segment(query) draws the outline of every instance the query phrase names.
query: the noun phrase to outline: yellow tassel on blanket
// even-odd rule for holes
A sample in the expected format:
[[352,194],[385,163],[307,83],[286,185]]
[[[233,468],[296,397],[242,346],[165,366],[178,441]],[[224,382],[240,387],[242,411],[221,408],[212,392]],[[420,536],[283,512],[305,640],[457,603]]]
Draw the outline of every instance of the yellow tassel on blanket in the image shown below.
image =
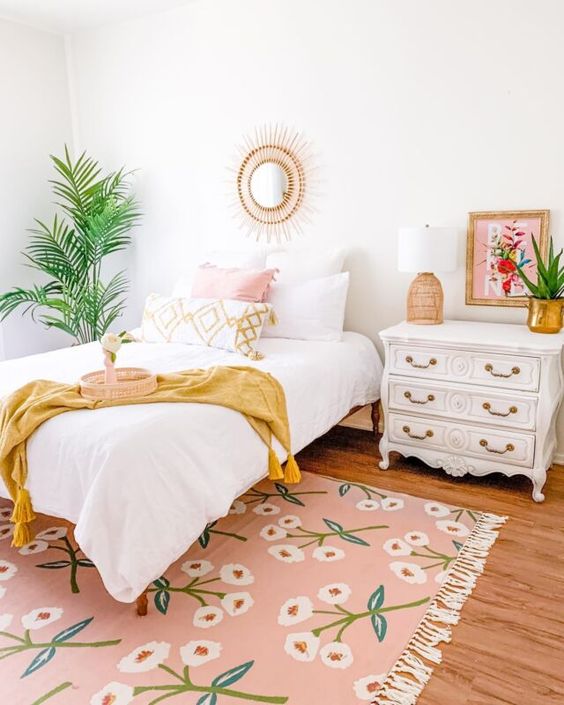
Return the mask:
[[270,446],[268,454],[268,461],[269,479],[274,481],[275,480],[280,480],[284,479],[284,473],[282,469],[281,465],[276,454]]
[[301,480],[301,473],[298,465],[293,455],[289,454],[285,468],[284,481],[289,484],[299,483]]
[[32,539],[30,525],[26,523],[19,522],[15,524],[13,537],[12,538],[12,546],[16,548],[20,548],[25,545],[29,543]]
[[11,518],[11,521],[15,523],[15,528],[12,543],[13,547],[20,547],[31,541],[31,532],[28,524],[36,518],[32,508],[31,499],[27,489],[20,487],[17,492],[17,496]]
[[17,523],[21,522],[26,523],[33,521],[36,517],[32,508],[31,499],[28,490],[20,486],[17,491],[17,495],[12,514],[11,521]]

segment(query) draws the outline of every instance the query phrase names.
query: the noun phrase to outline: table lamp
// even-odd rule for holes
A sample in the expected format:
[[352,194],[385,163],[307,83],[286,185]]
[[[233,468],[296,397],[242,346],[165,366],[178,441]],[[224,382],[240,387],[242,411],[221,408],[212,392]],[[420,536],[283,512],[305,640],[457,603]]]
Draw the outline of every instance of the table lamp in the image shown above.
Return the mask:
[[457,267],[457,232],[455,228],[439,227],[404,227],[399,229],[398,248],[398,270],[402,272],[411,272],[418,273],[409,288],[407,298],[407,321],[414,324],[427,325],[441,324],[443,320],[443,307],[444,297],[440,281],[432,272],[444,272],[455,271]]

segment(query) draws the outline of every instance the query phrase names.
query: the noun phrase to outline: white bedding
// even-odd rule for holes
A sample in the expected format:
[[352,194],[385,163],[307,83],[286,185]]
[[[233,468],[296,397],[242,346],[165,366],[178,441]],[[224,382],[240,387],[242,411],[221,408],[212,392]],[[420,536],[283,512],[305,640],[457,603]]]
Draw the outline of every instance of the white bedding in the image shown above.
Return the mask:
[[[108,592],[119,601],[131,602],[196,540],[207,523],[226,515],[233,500],[266,474],[267,449],[240,413],[222,407],[203,404],[164,403],[67,412],[44,423],[28,441],[29,487],[35,510],[75,522],[76,537],[83,551],[96,565]],[[285,388],[294,454],[341,420],[352,407],[378,400],[382,366],[372,342],[362,335],[346,332],[342,342],[333,343],[275,339],[262,340],[259,347],[266,359],[253,363],[235,354],[200,346],[136,343],[121,348],[119,366],[139,366],[162,372],[218,365],[253,365],[272,373]],[[39,378],[75,382],[84,372],[100,368],[100,345],[89,344],[0,363],[0,398],[27,382]],[[0,496],[8,497],[5,486],[0,479]],[[274,445],[283,461],[282,447]]]

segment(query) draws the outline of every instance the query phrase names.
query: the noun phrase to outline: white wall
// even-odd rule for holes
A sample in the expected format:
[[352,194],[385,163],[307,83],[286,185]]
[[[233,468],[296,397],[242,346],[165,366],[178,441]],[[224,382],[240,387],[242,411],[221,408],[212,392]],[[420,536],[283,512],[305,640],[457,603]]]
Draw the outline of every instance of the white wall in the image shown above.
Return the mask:
[[[564,197],[564,84],[562,80],[564,5],[560,0],[472,0],[237,0],[197,0],[183,8],[72,37],[81,143],[111,166],[140,167],[138,186],[146,214],[134,255],[136,278],[129,322],[138,321],[147,291],[169,291],[175,277],[205,245],[244,243],[229,210],[229,167],[240,137],[260,124],[279,121],[300,129],[313,141],[324,182],[316,216],[302,243],[319,248],[347,244],[352,280],[346,325],[377,339],[378,331],[404,317],[404,299],[411,276],[396,272],[396,234],[399,224],[458,225],[463,240],[468,210],[551,208],[551,230],[559,244],[564,244],[562,205]],[[464,305],[464,251],[461,247],[459,272],[443,276],[447,317],[524,323],[526,311]]]
[[[27,241],[26,229],[33,226],[33,218],[50,218],[53,211],[47,179],[52,176],[48,154],[61,152],[65,143],[71,140],[71,128],[63,37],[40,31],[0,19],[0,291],[5,291],[13,286],[25,287],[38,280],[38,274],[24,266],[24,259],[20,253]],[[6,357],[19,356],[59,346],[68,342],[67,337],[55,331],[48,331],[15,312],[2,325]]]

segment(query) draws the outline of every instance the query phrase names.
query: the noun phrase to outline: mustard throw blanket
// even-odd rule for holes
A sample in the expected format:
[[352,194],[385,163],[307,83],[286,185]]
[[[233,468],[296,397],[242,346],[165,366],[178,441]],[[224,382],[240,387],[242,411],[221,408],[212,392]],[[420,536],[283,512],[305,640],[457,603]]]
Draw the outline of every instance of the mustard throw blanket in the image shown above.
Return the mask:
[[[291,453],[290,435],[284,391],[278,381],[268,373],[249,367],[218,367],[158,375],[158,388],[148,396],[108,401],[92,401],[81,396],[79,386],[44,380],[33,381],[18,389],[3,402],[0,417],[0,474],[15,504],[11,519],[15,526],[12,545],[19,547],[31,541],[30,523],[35,518],[29,493],[25,487],[27,471],[26,441],[43,422],[64,412],[79,409],[93,409],[122,405],[170,402],[216,404],[242,413],[268,448],[269,477],[274,480],[281,479],[288,483],[298,482],[301,478],[298,466]],[[285,474],[271,445],[273,434],[288,454]]]

